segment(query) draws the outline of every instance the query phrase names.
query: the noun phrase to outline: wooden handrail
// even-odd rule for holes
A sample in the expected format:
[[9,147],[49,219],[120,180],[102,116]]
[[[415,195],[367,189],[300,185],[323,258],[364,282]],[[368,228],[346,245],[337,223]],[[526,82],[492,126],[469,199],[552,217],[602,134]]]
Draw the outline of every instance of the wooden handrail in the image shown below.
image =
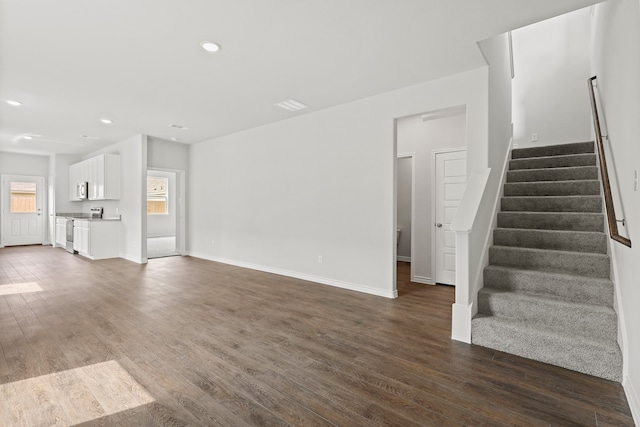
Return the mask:
[[630,239],[620,235],[618,231],[617,223],[611,190],[608,171],[606,163],[605,155],[599,118],[596,102],[596,98],[594,88],[595,75],[588,80],[593,116],[600,167],[601,176],[603,185],[606,212],[610,238],[631,248],[631,243]]

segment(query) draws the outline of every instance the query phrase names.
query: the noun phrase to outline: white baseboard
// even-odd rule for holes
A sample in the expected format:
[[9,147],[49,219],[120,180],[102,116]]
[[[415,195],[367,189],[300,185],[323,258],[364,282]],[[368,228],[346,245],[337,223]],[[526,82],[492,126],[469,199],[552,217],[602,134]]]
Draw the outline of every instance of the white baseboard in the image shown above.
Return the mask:
[[411,281],[414,282],[418,283],[431,285],[435,285],[435,283],[432,279],[431,277],[427,277],[414,275],[414,276],[411,277]]
[[397,259],[397,261],[404,262],[411,262],[411,257],[403,256],[399,256],[398,254]]
[[625,375],[623,382],[623,386],[627,399],[632,415],[635,424],[640,426],[640,395],[638,395],[629,377]]
[[194,257],[236,266],[294,278],[350,290],[388,298],[398,298],[397,289],[385,291],[365,286],[322,277],[265,266],[213,256],[205,254],[189,251],[188,255]]
[[120,258],[122,258],[129,261],[140,264],[145,264],[147,263],[147,259],[145,257],[143,260],[143,258],[126,255],[120,254]]

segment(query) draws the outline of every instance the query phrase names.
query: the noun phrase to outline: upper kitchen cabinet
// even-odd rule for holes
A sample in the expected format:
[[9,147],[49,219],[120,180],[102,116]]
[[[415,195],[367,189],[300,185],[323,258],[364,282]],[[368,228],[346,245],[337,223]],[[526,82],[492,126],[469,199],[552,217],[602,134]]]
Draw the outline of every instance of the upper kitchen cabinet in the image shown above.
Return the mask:
[[120,154],[102,154],[69,166],[70,193],[70,199],[73,201],[83,200],[77,195],[77,189],[78,183],[88,182],[88,200],[116,200],[120,198]]
[[78,184],[81,182],[86,182],[87,178],[85,174],[84,167],[85,166],[84,162],[80,162],[69,166],[69,193],[70,201],[79,201],[81,200],[78,194]]
[[88,160],[89,177],[88,181],[89,185],[89,191],[88,196],[89,200],[115,200],[120,199],[120,155],[116,154],[101,154]]

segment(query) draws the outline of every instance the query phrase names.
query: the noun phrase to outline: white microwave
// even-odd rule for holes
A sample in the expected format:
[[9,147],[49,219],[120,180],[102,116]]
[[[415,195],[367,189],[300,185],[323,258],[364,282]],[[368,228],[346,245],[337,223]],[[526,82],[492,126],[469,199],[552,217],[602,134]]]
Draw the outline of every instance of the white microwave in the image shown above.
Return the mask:
[[79,199],[87,199],[88,197],[88,182],[81,182],[77,184],[77,189],[76,198]]

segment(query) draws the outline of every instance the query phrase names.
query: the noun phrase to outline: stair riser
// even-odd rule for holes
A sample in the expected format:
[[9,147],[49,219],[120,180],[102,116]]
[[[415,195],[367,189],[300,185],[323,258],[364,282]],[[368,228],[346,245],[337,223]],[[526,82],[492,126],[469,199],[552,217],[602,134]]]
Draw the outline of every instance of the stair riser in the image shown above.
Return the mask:
[[610,264],[608,256],[596,254],[550,251],[543,251],[498,247],[494,246],[490,248],[489,261],[491,265],[496,265],[555,272],[566,274],[574,274],[595,277],[606,278],[610,277]]
[[522,247],[531,248],[568,251],[585,252],[607,254],[607,236],[603,233],[598,233],[572,232],[512,229],[499,229],[494,230],[493,236],[495,245],[502,246]]
[[613,381],[620,382],[622,375],[622,358],[620,352],[613,345],[609,348],[596,347],[585,341],[577,343],[573,341],[566,341],[560,338],[533,331],[527,331],[519,330],[497,322],[484,322],[485,319],[473,319],[472,324],[472,343],[482,346],[551,364]]
[[498,212],[498,227],[505,228],[521,228],[532,229],[555,230],[604,232],[604,218],[603,214],[573,214],[551,213],[508,212]]
[[594,180],[598,179],[598,169],[594,166],[588,167],[572,167],[553,169],[526,169],[510,171],[507,172],[507,182],[526,182],[549,181],[589,180]]
[[531,271],[518,271],[487,268],[483,274],[484,288],[489,288],[542,296],[549,296],[579,303],[600,305],[613,308],[613,283],[607,279],[596,280],[581,276],[560,276],[546,275]]
[[537,300],[533,302],[528,300],[523,301],[513,297],[513,294],[505,293],[485,293],[481,290],[478,296],[478,312],[487,315],[510,318],[525,321],[532,326],[538,325],[553,330],[575,336],[582,336],[593,339],[615,340],[617,332],[617,322],[614,310],[603,311],[601,306],[593,306],[595,310],[587,310],[588,305],[568,305],[561,310],[552,301]]
[[595,147],[593,142],[585,142],[581,143],[577,143],[556,145],[539,147],[520,148],[512,150],[512,158],[515,159],[519,158],[542,157],[558,155],[580,154],[587,153],[594,153]]
[[543,212],[577,212],[602,213],[602,201],[600,196],[570,196],[562,197],[558,196],[548,197],[529,197],[524,196],[520,197],[503,197],[501,201],[501,211],[508,211]]
[[550,168],[556,168],[582,166],[596,166],[596,158],[595,154],[576,154],[578,155],[551,157],[532,158],[509,160],[509,170],[535,169]]
[[595,179],[590,181],[571,181],[549,182],[536,182],[506,183],[504,187],[504,196],[564,196],[587,195],[600,195],[600,182]]

